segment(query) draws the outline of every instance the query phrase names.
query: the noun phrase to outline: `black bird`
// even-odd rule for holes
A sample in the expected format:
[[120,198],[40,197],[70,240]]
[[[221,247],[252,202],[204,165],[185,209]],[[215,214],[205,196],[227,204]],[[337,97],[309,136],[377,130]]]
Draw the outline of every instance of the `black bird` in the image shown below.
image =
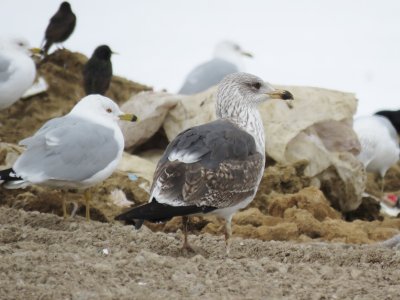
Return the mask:
[[58,10],[55,15],[51,18],[48,26],[45,32],[45,43],[42,49],[42,53],[47,56],[48,51],[53,43],[59,43],[63,42],[71,35],[74,30],[76,23],[76,15],[72,12],[70,4],[67,2],[62,2]]
[[400,110],[395,111],[387,110],[382,110],[384,111],[379,111],[374,114],[379,115],[386,117],[391,123],[396,130],[399,135],[400,133]]
[[85,65],[83,70],[84,82],[84,87],[86,95],[93,94],[99,94],[104,95],[109,87],[112,75],[112,69],[111,56],[114,52],[106,45],[102,45],[97,47],[91,57]]

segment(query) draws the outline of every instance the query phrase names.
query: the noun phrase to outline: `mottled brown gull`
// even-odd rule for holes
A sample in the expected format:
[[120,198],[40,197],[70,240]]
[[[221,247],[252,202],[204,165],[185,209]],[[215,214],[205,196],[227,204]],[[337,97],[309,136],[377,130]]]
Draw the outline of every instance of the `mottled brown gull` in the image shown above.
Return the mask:
[[168,146],[157,166],[154,176],[149,203],[132,209],[116,217],[139,228],[145,219],[151,222],[160,222],[168,220],[175,216],[183,216],[184,248],[190,249],[187,239],[187,226],[188,216],[211,213],[226,219],[225,234],[228,253],[229,251],[229,239],[231,235],[231,220],[234,213],[238,210],[245,207],[253,200],[264,171],[265,159],[265,145],[263,124],[256,105],[270,99],[294,99],[288,91],[277,90],[254,75],[243,73],[236,73],[226,76],[220,84],[217,93],[216,110],[217,120],[206,124],[190,128],[180,133]]

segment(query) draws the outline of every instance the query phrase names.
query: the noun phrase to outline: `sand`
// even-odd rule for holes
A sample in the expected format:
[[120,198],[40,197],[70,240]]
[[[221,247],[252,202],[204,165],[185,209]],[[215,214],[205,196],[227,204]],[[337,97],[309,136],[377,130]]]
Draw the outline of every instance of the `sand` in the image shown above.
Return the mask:
[[371,245],[355,245],[328,243],[301,243],[268,241],[234,238],[230,255],[226,257],[223,237],[206,234],[189,237],[198,254],[183,253],[180,249],[181,243],[179,234],[154,233],[145,227],[139,231],[116,223],[85,222],[81,217],[66,220],[54,215],[0,207],[0,299],[199,299],[320,299],[398,299],[400,295],[400,251]]

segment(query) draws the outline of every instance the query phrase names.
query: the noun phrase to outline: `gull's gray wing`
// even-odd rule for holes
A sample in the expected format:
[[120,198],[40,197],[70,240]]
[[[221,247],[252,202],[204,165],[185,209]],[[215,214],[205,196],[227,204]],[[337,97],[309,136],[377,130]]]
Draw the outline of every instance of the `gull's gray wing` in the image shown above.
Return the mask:
[[27,150],[19,157],[13,168],[17,174],[26,180],[33,176],[40,176],[45,180],[81,181],[89,178],[106,167],[109,164],[118,157],[119,146],[114,136],[114,132],[112,129],[78,118],[68,116],[50,120],[33,136],[21,141],[20,144],[26,146]]
[[198,93],[204,91],[212,86],[217,85],[226,75],[237,72],[239,71],[237,67],[233,64],[229,62],[222,59],[215,58],[207,62],[200,65],[190,72],[185,81],[182,87],[179,92],[179,94],[193,94]]
[[191,128],[178,135],[169,145],[159,162],[155,173],[151,193],[151,199],[155,198],[157,202],[174,206],[206,206],[218,208],[233,206],[253,195],[258,187],[260,172],[264,166],[264,159],[262,154],[257,152],[254,138],[249,134],[226,120],[218,120],[207,124]]
[[0,83],[7,81],[13,72],[13,71],[11,68],[11,61],[8,56],[4,55],[5,54],[0,53]]

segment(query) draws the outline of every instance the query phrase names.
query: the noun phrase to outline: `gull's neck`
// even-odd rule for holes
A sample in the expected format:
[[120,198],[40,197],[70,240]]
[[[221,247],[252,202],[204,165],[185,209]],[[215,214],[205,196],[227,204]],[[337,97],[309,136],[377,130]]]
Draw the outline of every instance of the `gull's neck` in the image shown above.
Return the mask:
[[265,142],[264,129],[261,117],[258,110],[256,106],[250,105],[252,106],[241,107],[238,105],[236,106],[230,106],[229,109],[223,112],[217,108],[217,116],[222,119],[226,119],[232,122],[242,129],[248,133],[252,135],[255,140],[257,148],[257,151],[264,155],[265,151]]

